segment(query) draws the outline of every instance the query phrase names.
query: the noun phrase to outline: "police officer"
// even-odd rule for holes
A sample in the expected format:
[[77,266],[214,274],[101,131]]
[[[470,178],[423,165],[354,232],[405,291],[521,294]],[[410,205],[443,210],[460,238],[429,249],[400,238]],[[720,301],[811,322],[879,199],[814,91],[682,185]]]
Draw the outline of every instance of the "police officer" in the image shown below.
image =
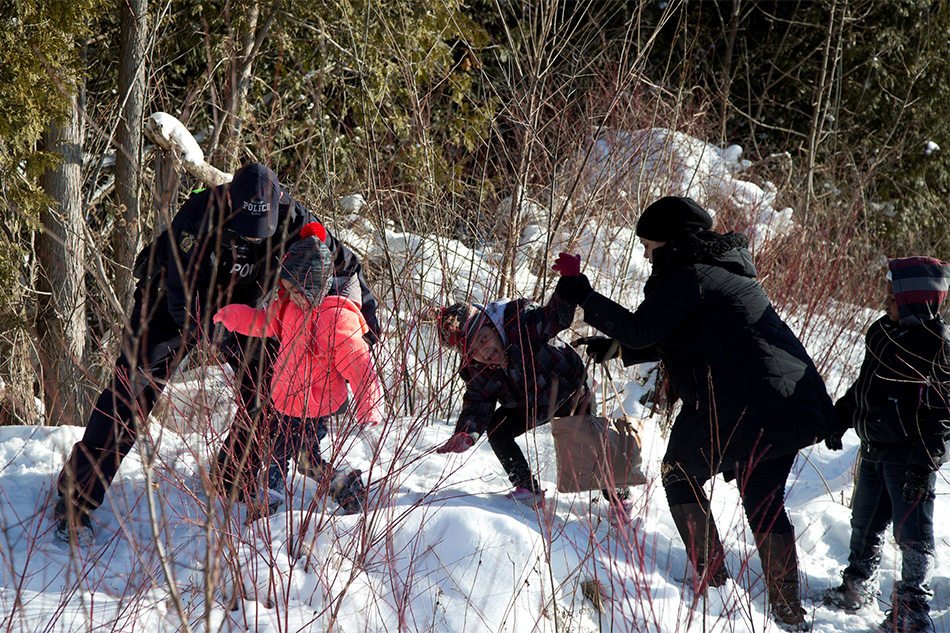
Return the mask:
[[[251,163],[238,170],[230,183],[196,192],[181,207],[168,229],[136,257],[135,275],[139,280],[134,295],[134,305],[122,333],[120,353],[112,377],[96,403],[81,440],[75,444],[58,480],[59,500],[55,508],[56,532],[63,539],[92,539],[90,512],[100,506],[121,462],[134,445],[138,425],[147,418],[168,379],[189,350],[212,334],[211,318],[221,306],[236,302],[259,307],[276,285],[280,261],[289,246],[300,239],[300,228],[317,219],[282,190],[273,171],[260,163]],[[235,335],[220,344],[223,357],[236,372],[241,406],[217,458],[218,478],[224,490],[243,501],[251,501],[257,492],[253,482],[261,461],[254,446],[267,397],[269,344]],[[334,258],[336,289],[344,288],[359,303],[371,331],[367,336],[373,344],[379,333],[375,299],[363,277],[361,265],[353,253],[328,232],[326,243]]]

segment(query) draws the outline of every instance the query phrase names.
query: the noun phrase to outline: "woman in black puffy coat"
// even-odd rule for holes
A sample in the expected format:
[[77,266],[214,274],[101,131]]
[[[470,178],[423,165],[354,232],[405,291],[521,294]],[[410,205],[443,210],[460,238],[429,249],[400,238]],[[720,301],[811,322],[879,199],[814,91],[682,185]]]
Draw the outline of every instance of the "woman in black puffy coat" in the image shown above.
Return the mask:
[[584,309],[584,321],[611,337],[590,342],[587,351],[598,360],[620,356],[626,365],[661,360],[682,407],[673,425],[662,467],[662,479],[675,523],[698,572],[701,587],[721,585],[729,575],[723,566],[724,555],[702,486],[718,473],[736,479],[762,560],[773,618],[791,631],[808,629],[800,599],[794,531],[784,507],[785,484],[798,450],[822,440],[833,426],[834,409],[823,382],[802,344],[775,311],[758,282],[745,236],[712,232],[712,217],[690,198],[665,197],[648,206],[637,223],[637,232],[654,267],[644,289],[645,300],[632,312],[593,290],[581,271],[579,258],[562,253],[554,267],[562,275],[556,292]]

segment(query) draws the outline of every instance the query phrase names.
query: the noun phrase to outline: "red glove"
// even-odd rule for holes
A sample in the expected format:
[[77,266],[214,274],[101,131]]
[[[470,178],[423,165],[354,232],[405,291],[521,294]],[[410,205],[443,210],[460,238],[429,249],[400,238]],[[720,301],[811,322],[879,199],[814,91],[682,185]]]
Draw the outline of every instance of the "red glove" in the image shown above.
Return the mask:
[[466,451],[474,445],[474,440],[468,433],[455,433],[447,442],[436,450],[436,453],[442,454],[453,453],[462,453]]
[[580,275],[580,269],[581,259],[579,255],[571,255],[562,251],[551,268],[562,276],[569,277]]
[[236,326],[235,319],[237,315],[235,314],[240,308],[233,304],[229,304],[224,306],[217,311],[213,317],[213,321],[215,324],[220,323],[227,329],[233,332]]

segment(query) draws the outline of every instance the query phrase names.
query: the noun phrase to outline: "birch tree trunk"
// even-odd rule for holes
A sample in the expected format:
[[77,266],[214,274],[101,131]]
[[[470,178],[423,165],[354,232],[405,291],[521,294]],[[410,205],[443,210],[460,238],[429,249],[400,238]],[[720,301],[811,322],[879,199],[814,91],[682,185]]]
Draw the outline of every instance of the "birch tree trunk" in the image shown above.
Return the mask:
[[147,0],[119,0],[120,26],[119,73],[118,82],[119,94],[125,96],[116,133],[117,148],[116,157],[116,189],[123,225],[122,229],[116,232],[114,245],[116,262],[115,293],[121,305],[127,308],[130,304],[134,281],[131,274],[131,267],[139,247],[142,182],[142,133],[145,93],[145,76],[144,67],[147,32]]
[[81,200],[82,128],[78,97],[74,97],[69,120],[62,126],[52,123],[42,139],[46,148],[61,155],[62,161],[57,167],[47,170],[41,178],[41,185],[56,204],[41,212],[42,231],[36,239],[37,277],[36,328],[41,382],[48,424],[83,424],[85,420],[84,376],[82,369],[86,334],[84,272],[84,225]]

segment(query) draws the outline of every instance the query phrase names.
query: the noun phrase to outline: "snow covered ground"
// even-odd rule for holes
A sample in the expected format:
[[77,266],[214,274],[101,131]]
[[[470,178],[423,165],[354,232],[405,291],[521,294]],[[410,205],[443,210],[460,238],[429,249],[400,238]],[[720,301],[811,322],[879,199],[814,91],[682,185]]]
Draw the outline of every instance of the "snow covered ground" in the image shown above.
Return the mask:
[[[488,632],[519,631],[778,631],[765,614],[761,569],[735,487],[717,478],[712,484],[713,510],[728,553],[727,564],[735,580],[702,596],[690,590],[686,553],[674,527],[657,475],[664,444],[656,418],[647,419],[644,432],[644,469],[649,483],[634,490],[635,523],[624,531],[612,529],[597,494],[556,494],[554,448],[547,426],[522,439],[547,491],[554,513],[543,516],[504,497],[509,485],[486,442],[461,455],[438,455],[432,451],[451,434],[460,385],[451,375],[455,360],[434,344],[432,328],[412,314],[411,296],[441,301],[455,293],[483,300],[495,273],[490,245],[475,251],[453,241],[391,231],[373,238],[341,234],[368,257],[385,246],[413,291],[385,313],[393,331],[378,351],[389,394],[397,401],[388,426],[371,428],[364,437],[333,438],[323,454],[340,456],[372,482],[372,502],[365,516],[341,516],[317,494],[315,482],[297,475],[287,504],[273,517],[246,523],[242,506],[228,508],[206,490],[208,466],[233,410],[230,375],[218,368],[181,374],[147,432],[124,463],[103,507],[94,513],[95,545],[75,552],[53,539],[51,514],[55,480],[81,427],[0,427],[0,631],[331,631],[360,632],[403,631]],[[815,631],[865,631],[882,620],[900,559],[891,538],[884,555],[880,605],[850,616],[820,606],[821,592],[837,582],[848,555],[850,501],[858,439],[849,433],[842,452],[829,452],[822,444],[801,452],[788,484],[788,508],[797,531],[804,594]],[[669,176],[670,188],[696,186],[696,178],[716,179],[696,191],[744,192],[764,237],[787,225],[791,210],[774,211],[768,189],[734,179],[739,153],[734,147],[723,151],[662,131],[652,134],[682,153],[700,146],[688,184]],[[588,264],[596,287],[633,306],[648,269],[630,228],[591,225],[574,244],[612,243]],[[861,329],[871,315],[863,314],[849,335],[812,326],[808,350],[833,360],[823,371],[833,396],[843,392],[861,359]],[[945,470],[938,479],[936,518],[937,559],[933,613],[937,631],[950,631],[950,489]],[[612,367],[613,380],[595,368],[605,410],[647,416],[638,399],[644,390],[633,371]],[[517,287],[530,291],[538,278],[527,253],[518,263]],[[586,598],[590,585],[598,585],[601,601]],[[611,164],[604,158],[599,167],[601,178]]]

